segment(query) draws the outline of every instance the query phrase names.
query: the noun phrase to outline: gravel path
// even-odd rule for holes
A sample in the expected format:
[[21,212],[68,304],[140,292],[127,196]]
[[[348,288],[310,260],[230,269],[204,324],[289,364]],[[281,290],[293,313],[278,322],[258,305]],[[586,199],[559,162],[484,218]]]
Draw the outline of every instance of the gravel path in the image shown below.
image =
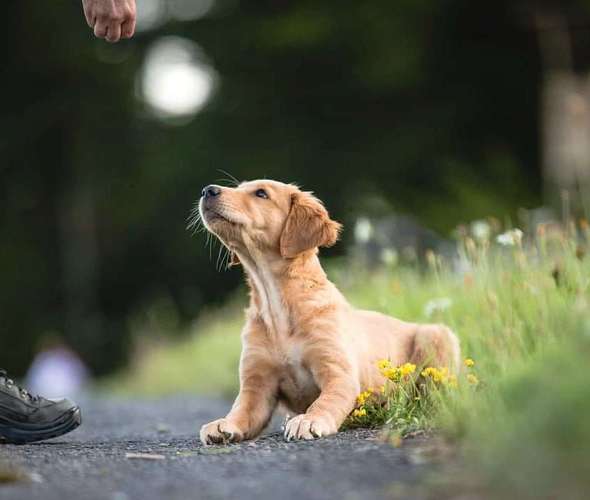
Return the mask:
[[[311,442],[285,443],[278,433],[271,433],[256,441],[224,447],[203,448],[196,436],[199,425],[225,414],[228,404],[218,401],[175,397],[166,400],[141,401],[92,399],[83,402],[83,425],[73,433],[47,442],[22,446],[0,445],[0,499],[56,500],[79,499],[139,500],[164,499],[235,499],[246,500],[357,499],[392,498],[395,487],[416,480],[428,467],[420,458],[425,439],[408,439],[401,448],[395,448],[381,442],[377,432],[364,430],[344,432],[332,437]],[[9,469],[23,476],[14,480]]]

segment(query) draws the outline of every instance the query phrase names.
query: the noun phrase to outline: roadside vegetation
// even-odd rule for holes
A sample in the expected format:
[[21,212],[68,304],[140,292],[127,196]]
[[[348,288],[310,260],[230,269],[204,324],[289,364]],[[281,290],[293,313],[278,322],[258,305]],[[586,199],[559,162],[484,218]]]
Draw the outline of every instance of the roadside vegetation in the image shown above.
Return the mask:
[[407,319],[422,318],[446,323],[460,335],[464,360],[463,370],[456,378],[437,367],[391,366],[383,359],[380,367],[389,379],[384,389],[362,394],[348,424],[369,426],[386,423],[392,443],[398,443],[400,437],[421,430],[436,430],[449,441],[458,444],[460,468],[444,475],[435,489],[439,498],[465,493],[485,498],[584,498],[590,485],[590,379],[588,371],[590,364],[590,267],[586,253],[590,235],[587,221],[577,223],[540,225],[533,234],[523,234],[520,230],[494,231],[495,224],[481,221],[459,235],[459,257],[450,263],[430,254],[428,270],[394,269],[373,274],[370,278],[348,286],[348,295],[356,305],[374,308]]
[[172,342],[167,334],[159,335],[159,331],[167,329],[158,319],[138,322],[135,333],[137,352],[128,369],[124,372],[102,381],[98,386],[99,390],[115,395],[155,397],[176,393],[197,394],[232,399],[238,392],[238,367],[240,352],[240,333],[243,322],[243,309],[245,305],[245,290],[225,305],[217,309],[207,311],[190,327],[190,331],[181,341]]
[[[531,235],[516,229],[501,230],[496,222],[480,221],[457,233],[458,256],[446,260],[432,253],[426,256],[426,265],[398,265],[390,253],[381,268],[369,272],[364,265],[331,261],[328,272],[355,306],[378,310],[406,320],[444,322],[456,331],[462,341],[463,369],[456,377],[440,367],[392,366],[388,360],[381,360],[378,367],[388,378],[386,385],[359,395],[357,407],[346,422],[347,427],[387,427],[391,442],[398,445],[405,436],[434,429],[455,445],[462,468],[436,490],[451,495],[461,491],[493,497],[556,498],[583,498],[590,476],[590,294],[590,263],[586,253],[590,235],[586,220],[561,224],[539,225]],[[188,341],[148,351],[136,364],[133,371],[115,384],[120,390],[156,394],[181,390],[229,394],[236,393],[241,307],[235,304],[201,321]]]

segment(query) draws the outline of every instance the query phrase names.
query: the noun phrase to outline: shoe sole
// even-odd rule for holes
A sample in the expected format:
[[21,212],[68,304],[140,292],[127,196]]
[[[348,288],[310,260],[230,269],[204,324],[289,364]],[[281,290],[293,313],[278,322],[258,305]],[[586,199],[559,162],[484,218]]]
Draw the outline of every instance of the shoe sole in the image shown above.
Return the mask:
[[4,422],[0,422],[0,443],[13,444],[25,444],[57,437],[70,432],[77,428],[81,423],[81,412],[79,407],[74,407],[63,415],[57,420],[48,424],[42,425],[26,424],[18,423],[8,424]]

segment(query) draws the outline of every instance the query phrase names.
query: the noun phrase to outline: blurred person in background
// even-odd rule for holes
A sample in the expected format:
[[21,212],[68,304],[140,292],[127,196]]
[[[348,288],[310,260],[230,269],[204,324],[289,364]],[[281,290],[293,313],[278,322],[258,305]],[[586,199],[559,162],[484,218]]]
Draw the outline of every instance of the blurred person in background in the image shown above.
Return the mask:
[[[20,444],[47,439],[65,434],[77,428],[81,422],[81,413],[79,407],[67,398],[55,400],[33,395],[9,378],[5,370],[0,369],[0,442]],[[87,378],[86,368],[72,351],[60,346],[41,353],[35,360],[29,372],[28,377],[33,386],[55,394],[65,390],[78,390]],[[135,32],[136,12],[135,0],[81,0],[87,23],[93,30],[96,37],[105,39],[109,42],[117,42],[122,38],[131,38]]]
[[59,338],[50,336],[44,339],[27,373],[26,380],[26,385],[31,392],[41,393],[50,398],[60,397],[66,394],[73,396],[80,393],[88,380],[88,371],[85,365],[76,352],[71,349]]

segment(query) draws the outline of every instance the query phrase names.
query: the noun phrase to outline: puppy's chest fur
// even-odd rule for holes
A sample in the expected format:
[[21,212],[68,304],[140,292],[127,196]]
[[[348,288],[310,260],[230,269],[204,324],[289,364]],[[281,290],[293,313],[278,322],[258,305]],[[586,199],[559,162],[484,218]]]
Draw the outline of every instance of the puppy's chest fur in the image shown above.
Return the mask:
[[297,341],[291,341],[286,343],[278,349],[276,354],[279,365],[279,400],[291,411],[295,413],[302,413],[306,411],[309,406],[319,395],[320,391],[311,371],[306,365],[303,356],[303,347],[301,343]]
[[286,292],[275,279],[269,269],[263,266],[251,266],[248,272],[256,295],[252,308],[252,315],[265,333],[266,338],[271,341],[270,354],[278,368],[279,400],[289,411],[302,414],[319,395],[320,391],[316,382],[304,359],[303,339],[294,337],[292,327],[294,319],[291,315],[297,316],[282,298]]

